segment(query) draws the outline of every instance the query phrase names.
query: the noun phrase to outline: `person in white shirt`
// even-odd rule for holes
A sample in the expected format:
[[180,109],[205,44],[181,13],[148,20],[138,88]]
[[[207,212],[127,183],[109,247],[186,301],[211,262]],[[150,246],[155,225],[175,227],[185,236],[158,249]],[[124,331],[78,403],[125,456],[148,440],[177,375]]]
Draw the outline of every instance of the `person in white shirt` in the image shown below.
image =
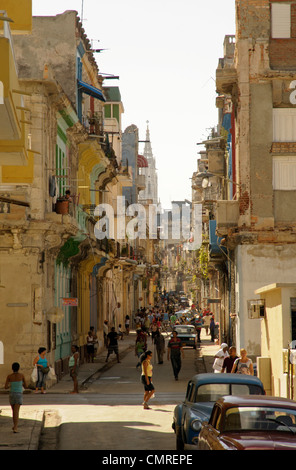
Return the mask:
[[221,347],[215,356],[214,355],[215,360],[213,364],[214,373],[220,373],[222,369],[223,365],[224,359],[229,356],[228,350],[228,346],[226,343],[222,343],[221,346]]

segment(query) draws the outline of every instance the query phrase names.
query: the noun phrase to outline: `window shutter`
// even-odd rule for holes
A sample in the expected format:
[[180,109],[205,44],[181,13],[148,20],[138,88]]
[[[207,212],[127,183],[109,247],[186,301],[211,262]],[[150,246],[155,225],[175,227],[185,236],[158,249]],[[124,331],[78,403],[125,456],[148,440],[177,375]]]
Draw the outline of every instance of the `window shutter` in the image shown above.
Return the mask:
[[273,111],[273,142],[296,142],[296,108],[274,108]]
[[272,38],[291,38],[291,5],[289,4],[272,3],[271,5],[272,27],[271,25],[272,31]]
[[273,190],[296,190],[296,157],[286,157],[281,156],[273,158]]

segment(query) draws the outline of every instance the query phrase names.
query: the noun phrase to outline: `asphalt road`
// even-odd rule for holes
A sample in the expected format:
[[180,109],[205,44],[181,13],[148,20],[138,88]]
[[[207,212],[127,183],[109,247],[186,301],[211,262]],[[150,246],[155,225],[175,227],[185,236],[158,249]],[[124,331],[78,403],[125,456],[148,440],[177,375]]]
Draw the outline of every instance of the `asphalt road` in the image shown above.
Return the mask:
[[[140,382],[140,369],[136,369],[137,359],[133,351],[128,352],[122,359],[120,364],[116,362],[107,370],[94,375],[85,385],[84,389],[77,395],[67,393],[72,387],[72,381],[66,384],[65,393],[49,393],[45,395],[27,394],[25,398],[26,407],[36,410],[45,410],[45,425],[40,441],[40,449],[45,450],[125,450],[145,450],[149,451],[166,450],[175,450],[175,435],[172,429],[173,410],[178,403],[182,402],[185,396],[188,380],[197,372],[199,361],[198,352],[190,348],[184,348],[184,357],[178,382],[174,380],[171,364],[164,355],[164,364],[158,364],[155,350],[153,357],[153,381],[156,390],[154,399],[150,401],[151,410],[144,410],[142,405],[143,397],[143,386]],[[0,396],[0,404],[7,404],[7,399],[5,395]],[[148,348],[153,349],[149,338]]]
[[87,389],[76,399],[78,404],[84,401],[85,405],[73,407],[64,407],[60,411],[62,422],[59,435],[59,450],[79,449],[106,450],[175,450],[175,435],[171,427],[174,407],[183,400],[185,395],[188,379],[196,373],[196,353],[193,349],[185,348],[182,368],[178,382],[174,379],[171,365],[165,357],[164,364],[157,364],[154,354],[153,381],[156,390],[154,399],[150,401],[151,410],[144,410],[142,406],[143,396],[143,387],[140,381],[140,372],[135,367],[137,360],[133,352],[129,353],[120,364],[116,364],[106,372],[97,378],[93,377],[92,381],[87,384]]
[[[150,410],[143,410],[143,386],[140,381],[140,369],[136,369],[137,360],[133,350],[127,350],[127,340],[119,346],[125,345],[125,353],[121,355],[121,364],[113,360],[105,368],[105,351],[97,357],[97,365],[93,364],[89,374],[87,363],[85,367],[85,379],[90,378],[77,395],[68,394],[74,386],[71,379],[68,375],[45,395],[29,393],[24,396],[24,404],[21,408],[22,424],[26,424],[26,416],[45,413],[44,429],[41,435],[39,448],[43,450],[75,450],[126,451],[130,450],[165,451],[175,450],[175,435],[172,429],[173,413],[175,406],[184,400],[188,381],[196,373],[203,372],[204,363],[199,350],[195,351],[191,348],[184,348],[184,357],[178,382],[174,379],[172,367],[165,354],[163,364],[158,364],[156,354],[149,338],[147,347],[153,351],[153,381],[156,390],[154,399],[150,401]],[[7,395],[0,394],[0,406],[4,405],[1,414],[10,417],[11,413]],[[132,336],[129,340],[130,347],[133,348],[134,339]],[[25,433],[18,434],[18,440]]]

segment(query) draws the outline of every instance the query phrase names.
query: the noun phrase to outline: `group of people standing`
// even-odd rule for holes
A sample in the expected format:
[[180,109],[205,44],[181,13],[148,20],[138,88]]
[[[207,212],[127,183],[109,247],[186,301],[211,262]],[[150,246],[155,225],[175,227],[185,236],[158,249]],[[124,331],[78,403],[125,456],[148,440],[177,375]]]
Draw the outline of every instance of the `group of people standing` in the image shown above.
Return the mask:
[[213,369],[215,373],[237,373],[241,374],[254,375],[254,371],[253,364],[252,360],[247,356],[247,352],[243,347],[240,351],[240,356],[237,356],[236,349],[234,346],[228,347],[227,343],[222,343],[220,348],[214,358]]

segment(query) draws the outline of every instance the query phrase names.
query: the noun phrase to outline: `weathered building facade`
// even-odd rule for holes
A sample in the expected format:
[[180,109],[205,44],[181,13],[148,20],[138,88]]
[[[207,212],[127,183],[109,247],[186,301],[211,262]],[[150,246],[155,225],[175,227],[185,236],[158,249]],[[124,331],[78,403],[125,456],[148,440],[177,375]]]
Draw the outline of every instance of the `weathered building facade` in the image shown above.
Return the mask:
[[[21,360],[22,369],[28,378],[31,372],[33,358],[41,345],[47,348],[49,362],[55,365],[58,378],[66,371],[72,343],[78,344],[83,361],[87,334],[91,325],[98,333],[99,347],[103,346],[103,323],[106,318],[111,325],[124,324],[125,314],[132,315],[138,305],[139,289],[135,288],[134,275],[138,262],[134,257],[123,256],[122,250],[126,245],[126,240],[118,235],[116,199],[122,196],[124,187],[132,185],[131,172],[122,164],[121,129],[121,116],[123,108],[119,91],[108,89],[104,95],[103,83],[88,40],[76,12],[71,11],[52,17],[32,17],[30,1],[23,2],[23,21],[28,18],[29,32],[22,23],[19,34],[12,38],[6,27],[0,40],[1,57],[5,66],[1,68],[0,85],[4,92],[0,96],[0,119],[6,126],[1,126],[0,147],[0,305],[1,309],[0,320],[0,383],[4,381],[14,361]],[[114,233],[100,238],[96,229],[102,215],[97,209],[105,204],[113,209]],[[9,15],[14,16],[17,10],[15,2],[7,2]],[[7,111],[14,119],[7,128]],[[112,107],[110,117],[108,108],[104,117],[104,104]]]
[[[232,60],[220,62],[216,75],[217,90],[221,99],[230,99],[233,108],[234,154],[232,165],[232,191],[233,197],[226,201],[217,201],[217,234],[225,239],[227,249],[234,254],[233,263],[235,274],[236,344],[238,348],[245,347],[250,355],[261,356],[261,322],[259,313],[256,318],[251,314],[252,302],[259,298],[259,289],[270,284],[294,282],[296,274],[295,260],[296,240],[295,233],[296,221],[294,208],[296,189],[294,176],[296,159],[294,127],[295,103],[294,95],[296,72],[293,51],[295,47],[295,2],[286,2],[263,0],[252,2],[236,0],[236,30],[234,54]],[[290,339],[293,339],[293,317],[290,311],[289,320]]]

